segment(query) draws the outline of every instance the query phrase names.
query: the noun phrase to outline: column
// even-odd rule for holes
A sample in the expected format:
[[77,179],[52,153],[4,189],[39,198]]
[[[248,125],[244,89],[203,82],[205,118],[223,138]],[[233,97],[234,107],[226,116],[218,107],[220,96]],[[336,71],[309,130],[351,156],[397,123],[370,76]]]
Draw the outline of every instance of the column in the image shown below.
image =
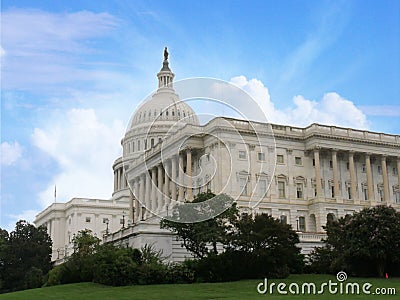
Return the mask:
[[171,170],[169,166],[170,166],[170,161],[168,160],[166,160],[164,166],[165,170],[164,172],[165,176],[164,178],[165,183],[164,188],[165,206],[168,207],[170,203],[170,184],[169,180],[170,170]]
[[163,169],[162,164],[159,164],[157,174],[158,172],[158,198],[157,207],[157,211],[161,211],[163,206]]
[[135,197],[135,220],[136,222],[140,221],[140,210],[139,193],[139,185],[140,177],[137,177],[135,180],[135,187],[134,191]]
[[316,191],[317,193],[317,198],[323,197],[322,188],[321,177],[319,153],[319,149],[317,148],[315,149],[314,150],[315,169]]
[[129,218],[132,222],[133,224],[135,219],[134,214],[134,197],[131,189],[129,189],[130,193],[129,204]]
[[145,210],[145,183],[144,185],[145,178],[144,174],[141,174],[140,177],[140,187],[139,198],[141,202],[140,201],[139,219],[140,220],[142,220],[142,211]]
[[388,178],[388,174],[386,160],[386,156],[384,155],[383,154],[381,158],[382,174],[383,179],[384,195],[384,200],[388,205],[390,201],[390,195]]
[[116,188],[117,192],[120,188],[119,172],[119,169],[116,169],[115,173],[116,175],[116,179],[117,189]]
[[154,212],[156,212],[157,206],[157,195],[158,187],[157,180],[157,176],[156,171],[157,173],[157,167],[153,167],[151,171],[152,173],[151,178],[152,176],[152,180],[151,199],[151,210]]
[[349,162],[350,180],[350,186],[352,195],[352,199],[353,197],[355,203],[359,203],[358,192],[357,188],[357,184],[355,172],[354,157],[354,153],[355,152],[351,151],[349,153]]
[[368,152],[365,156],[366,162],[366,171],[367,177],[368,195],[368,200],[370,201],[374,201],[374,195],[373,182],[371,166],[370,159],[370,155]]
[[334,191],[335,200],[336,199],[340,198],[339,177],[338,172],[337,151],[337,150],[334,149],[333,151],[332,149],[332,155],[333,173]]
[[186,154],[187,161],[186,168],[186,175],[187,181],[186,185],[187,189],[187,200],[191,201],[192,200],[193,200],[192,181],[192,156],[191,149],[187,149]]
[[398,186],[400,190],[400,157],[397,157],[397,166],[398,182]]
[[176,182],[177,178],[176,174],[177,168],[177,160],[175,156],[174,155],[171,159],[171,198],[176,201],[177,199]]
[[183,202],[184,200],[184,180],[183,163],[183,153],[180,153],[179,156],[179,191],[178,200],[179,202]]
[[150,207],[151,209],[151,200],[150,196],[151,188],[151,180],[149,172],[146,169],[145,176],[146,180],[145,187],[146,192],[145,196],[146,212],[146,216],[147,218],[151,216]]
[[117,179],[116,170],[114,170],[114,192],[117,191]]

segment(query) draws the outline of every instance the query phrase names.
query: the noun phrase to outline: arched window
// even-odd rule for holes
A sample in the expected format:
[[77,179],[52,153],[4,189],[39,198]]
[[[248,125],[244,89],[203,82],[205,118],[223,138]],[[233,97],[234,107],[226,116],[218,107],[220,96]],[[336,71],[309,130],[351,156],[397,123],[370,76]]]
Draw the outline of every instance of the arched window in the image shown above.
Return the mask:
[[336,216],[332,213],[328,213],[327,216],[327,223],[330,223],[336,221]]
[[133,140],[132,145],[132,152],[135,152],[135,143]]
[[138,140],[137,143],[137,151],[140,151],[140,140]]
[[152,138],[151,141],[151,147],[154,147],[154,138]]

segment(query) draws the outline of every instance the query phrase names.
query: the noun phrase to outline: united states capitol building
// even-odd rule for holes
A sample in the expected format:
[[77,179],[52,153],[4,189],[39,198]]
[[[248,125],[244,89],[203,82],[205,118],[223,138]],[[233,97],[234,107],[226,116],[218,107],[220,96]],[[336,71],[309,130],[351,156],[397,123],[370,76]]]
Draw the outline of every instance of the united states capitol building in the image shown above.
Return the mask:
[[88,228],[104,241],[138,248],[150,243],[171,261],[179,261],[190,255],[172,233],[159,227],[161,218],[169,216],[174,207],[189,202],[200,192],[211,191],[216,194],[223,193],[230,195],[241,210],[252,214],[267,213],[290,225],[298,232],[303,253],[309,252],[325,236],[323,228],[327,221],[342,217],[368,207],[380,204],[390,205],[400,211],[400,136],[341,127],[312,124],[304,128],[273,124],[223,116],[214,117],[203,124],[189,104],[181,99],[174,87],[174,75],[169,66],[168,53],[165,52],[162,68],[157,75],[158,89],[136,111],[121,142],[124,154],[115,160],[112,166],[114,173],[114,189],[111,199],[89,199],[75,198],[66,203],[54,203],[36,216],[36,226],[46,225],[53,241],[53,261],[61,260],[72,253],[72,237],[80,230]]

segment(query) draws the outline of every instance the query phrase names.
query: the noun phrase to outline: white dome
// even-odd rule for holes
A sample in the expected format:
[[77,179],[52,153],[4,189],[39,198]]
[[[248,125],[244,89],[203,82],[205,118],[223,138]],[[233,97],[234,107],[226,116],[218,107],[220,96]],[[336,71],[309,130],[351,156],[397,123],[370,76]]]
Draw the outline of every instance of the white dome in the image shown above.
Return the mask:
[[142,125],[145,123],[161,122],[165,123],[165,121],[173,121],[172,123],[179,121],[189,124],[195,125],[199,125],[198,119],[192,108],[186,103],[180,100],[177,94],[172,91],[161,91],[159,90],[137,110],[131,122],[130,128],[133,128],[137,125]]
[[183,127],[187,124],[195,125],[199,125],[198,119],[192,108],[186,103],[180,100],[173,88],[173,81],[174,75],[169,68],[168,54],[164,57],[163,67],[157,75],[158,79],[158,90],[138,108],[130,122],[129,128],[122,141],[124,155],[139,155],[144,151],[154,146],[176,130]]

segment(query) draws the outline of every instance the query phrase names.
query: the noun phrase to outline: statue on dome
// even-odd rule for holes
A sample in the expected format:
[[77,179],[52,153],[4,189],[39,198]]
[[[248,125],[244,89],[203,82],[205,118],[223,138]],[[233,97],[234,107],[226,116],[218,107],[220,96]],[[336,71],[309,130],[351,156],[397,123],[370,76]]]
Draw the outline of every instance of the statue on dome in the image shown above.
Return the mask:
[[167,48],[168,47],[165,47],[164,52],[164,60],[168,60],[168,56],[169,54]]

